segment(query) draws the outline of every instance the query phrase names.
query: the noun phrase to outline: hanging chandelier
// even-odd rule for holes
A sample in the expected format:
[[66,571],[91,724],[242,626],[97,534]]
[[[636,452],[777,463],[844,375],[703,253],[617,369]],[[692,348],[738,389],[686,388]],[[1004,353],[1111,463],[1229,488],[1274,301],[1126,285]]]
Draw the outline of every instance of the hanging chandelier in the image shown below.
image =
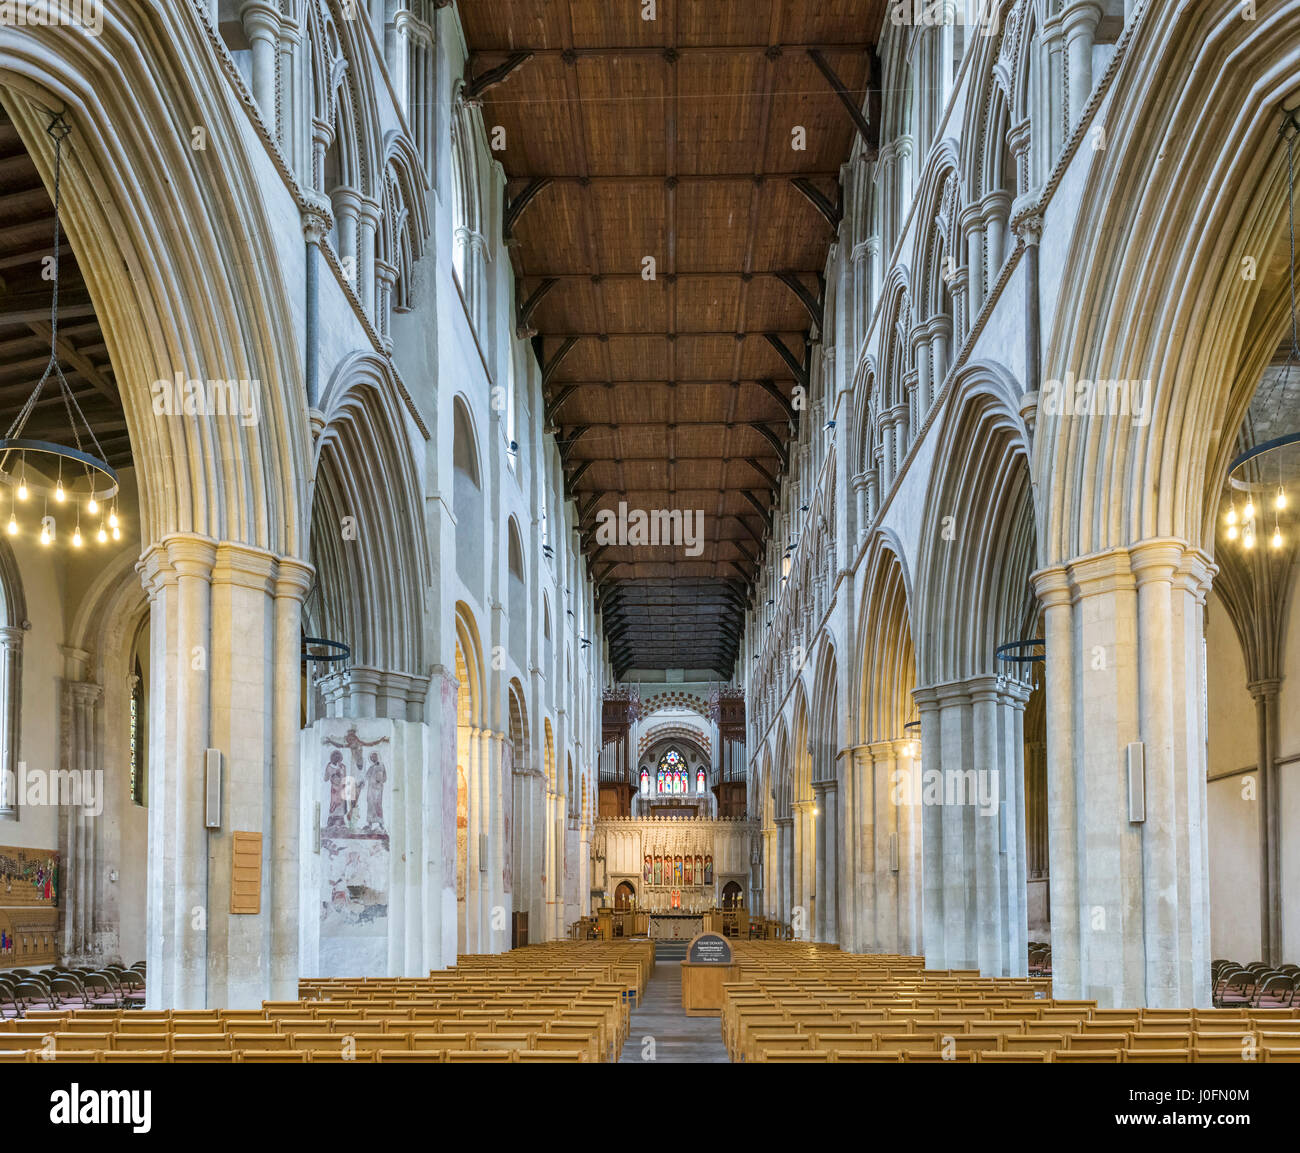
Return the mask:
[[[83,511],[87,519],[87,532],[93,532],[100,543],[122,538],[117,503],[119,485],[116,471],[106,462],[102,449],[59,365],[57,349],[59,297],[61,177],[62,143],[71,131],[61,112],[53,115],[47,131],[54,142],[54,237],[50,331],[50,358],[40,379],[0,443],[0,481],[10,489],[6,536],[15,537],[22,531],[17,514],[21,507],[41,509],[39,539],[43,547],[53,545],[57,533],[57,514],[67,514],[74,522],[71,544],[78,549],[83,545],[82,523]],[[23,436],[24,430],[50,380],[56,382],[71,432],[71,445]]]
[[[1283,545],[1282,514],[1289,509],[1288,487],[1294,490],[1300,474],[1300,432],[1292,431],[1266,440],[1239,454],[1230,464],[1228,474],[1229,508],[1225,516],[1226,536],[1229,541],[1239,541],[1243,550],[1253,550],[1260,536],[1267,533],[1271,549],[1281,549]],[[1270,403],[1275,395],[1280,399],[1279,412],[1286,412],[1286,394],[1293,367],[1300,363],[1300,317],[1297,313],[1296,294],[1296,244],[1294,198],[1295,179],[1294,150],[1300,122],[1292,111],[1279,129],[1287,144],[1287,175],[1291,322],[1290,345],[1281,379],[1269,395]]]

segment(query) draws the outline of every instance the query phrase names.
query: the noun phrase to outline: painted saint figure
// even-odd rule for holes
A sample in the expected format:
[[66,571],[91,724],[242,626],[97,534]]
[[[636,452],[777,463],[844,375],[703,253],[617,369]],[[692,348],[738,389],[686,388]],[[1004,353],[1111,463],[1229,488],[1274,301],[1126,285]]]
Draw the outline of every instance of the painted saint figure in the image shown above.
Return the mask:
[[368,830],[384,831],[383,800],[383,791],[387,776],[385,767],[380,761],[377,753],[372,751],[366,773],[367,795],[367,819],[366,826]]

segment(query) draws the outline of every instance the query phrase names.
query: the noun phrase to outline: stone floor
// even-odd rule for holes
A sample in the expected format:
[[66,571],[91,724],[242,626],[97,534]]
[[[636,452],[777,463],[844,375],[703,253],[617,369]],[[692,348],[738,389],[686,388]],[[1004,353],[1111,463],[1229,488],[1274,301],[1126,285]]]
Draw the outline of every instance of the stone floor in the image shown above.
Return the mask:
[[629,1032],[620,1057],[621,1063],[640,1063],[646,1060],[668,1063],[727,1062],[729,1058],[723,1044],[720,1017],[688,1017],[681,1007],[680,961],[659,958],[640,1004],[631,1014]]

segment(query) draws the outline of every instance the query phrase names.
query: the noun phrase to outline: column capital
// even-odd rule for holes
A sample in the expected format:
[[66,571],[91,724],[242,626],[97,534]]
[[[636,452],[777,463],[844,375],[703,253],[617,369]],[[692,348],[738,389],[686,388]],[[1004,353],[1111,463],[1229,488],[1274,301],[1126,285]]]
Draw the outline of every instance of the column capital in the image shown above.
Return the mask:
[[99,702],[103,694],[103,687],[99,684],[91,681],[77,680],[64,680],[64,687],[74,702],[83,705],[93,705]]
[[1123,549],[1116,549],[1073,560],[1068,566],[1074,598],[1113,592],[1134,590],[1135,585],[1129,553]]
[[272,586],[272,579],[277,567],[278,559],[274,554],[262,549],[232,542],[221,542],[216,549],[216,556],[211,575],[212,583],[242,587],[270,593]]
[[305,237],[308,242],[318,245],[329,232],[334,222],[334,214],[333,207],[329,199],[312,190],[306,190],[303,195],[305,205],[300,209],[301,222]]
[[1179,567],[1187,547],[1185,542],[1172,539],[1155,539],[1137,543],[1129,549],[1129,562],[1138,588],[1154,582],[1172,582],[1175,573]]
[[986,194],[978,204],[986,222],[991,215],[997,215],[1005,218],[1009,212],[1013,199],[1011,192],[1000,189],[996,189]]
[[160,544],[164,550],[168,563],[178,576],[194,577],[210,581],[217,554],[218,543],[210,538],[192,534],[175,534],[163,538]]
[[302,601],[310,590],[315,573],[314,566],[294,558],[283,557],[279,559],[274,586],[274,595]]
[[1248,682],[1246,687],[1256,701],[1275,699],[1281,684],[1281,678],[1264,678]]
[[1068,570],[1065,565],[1056,565],[1038,571],[1032,574],[1030,579],[1036,595],[1045,608],[1068,606],[1073,599]]
[[1012,230],[1029,246],[1036,246],[1040,243],[1044,224],[1044,217],[1040,212],[1028,211],[1017,215],[1011,223]]
[[981,202],[973,202],[963,207],[958,216],[958,223],[963,232],[968,234],[975,231],[979,231],[983,229],[986,214]]
[[1081,33],[1091,34],[1102,19],[1103,13],[1102,5],[1095,0],[1076,0],[1061,11],[1057,17],[1065,37],[1068,39]]
[[336,214],[343,214],[360,215],[364,199],[359,191],[346,186],[341,186],[334,189],[330,194],[331,202]]
[[239,16],[246,33],[250,39],[260,35],[278,39],[281,23],[281,14],[274,5],[263,0],[248,0],[239,7]]

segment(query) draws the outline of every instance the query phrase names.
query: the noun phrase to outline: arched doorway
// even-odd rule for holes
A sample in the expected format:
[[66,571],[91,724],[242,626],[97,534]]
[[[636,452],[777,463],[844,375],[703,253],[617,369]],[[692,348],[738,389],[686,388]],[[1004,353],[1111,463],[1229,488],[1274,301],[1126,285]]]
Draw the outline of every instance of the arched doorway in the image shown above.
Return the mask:
[[632,908],[635,895],[634,887],[628,881],[622,881],[616,888],[614,898],[614,906],[617,911],[628,911]]
[[738,882],[730,879],[723,887],[721,897],[722,909],[734,909],[740,907],[742,896],[742,888]]

